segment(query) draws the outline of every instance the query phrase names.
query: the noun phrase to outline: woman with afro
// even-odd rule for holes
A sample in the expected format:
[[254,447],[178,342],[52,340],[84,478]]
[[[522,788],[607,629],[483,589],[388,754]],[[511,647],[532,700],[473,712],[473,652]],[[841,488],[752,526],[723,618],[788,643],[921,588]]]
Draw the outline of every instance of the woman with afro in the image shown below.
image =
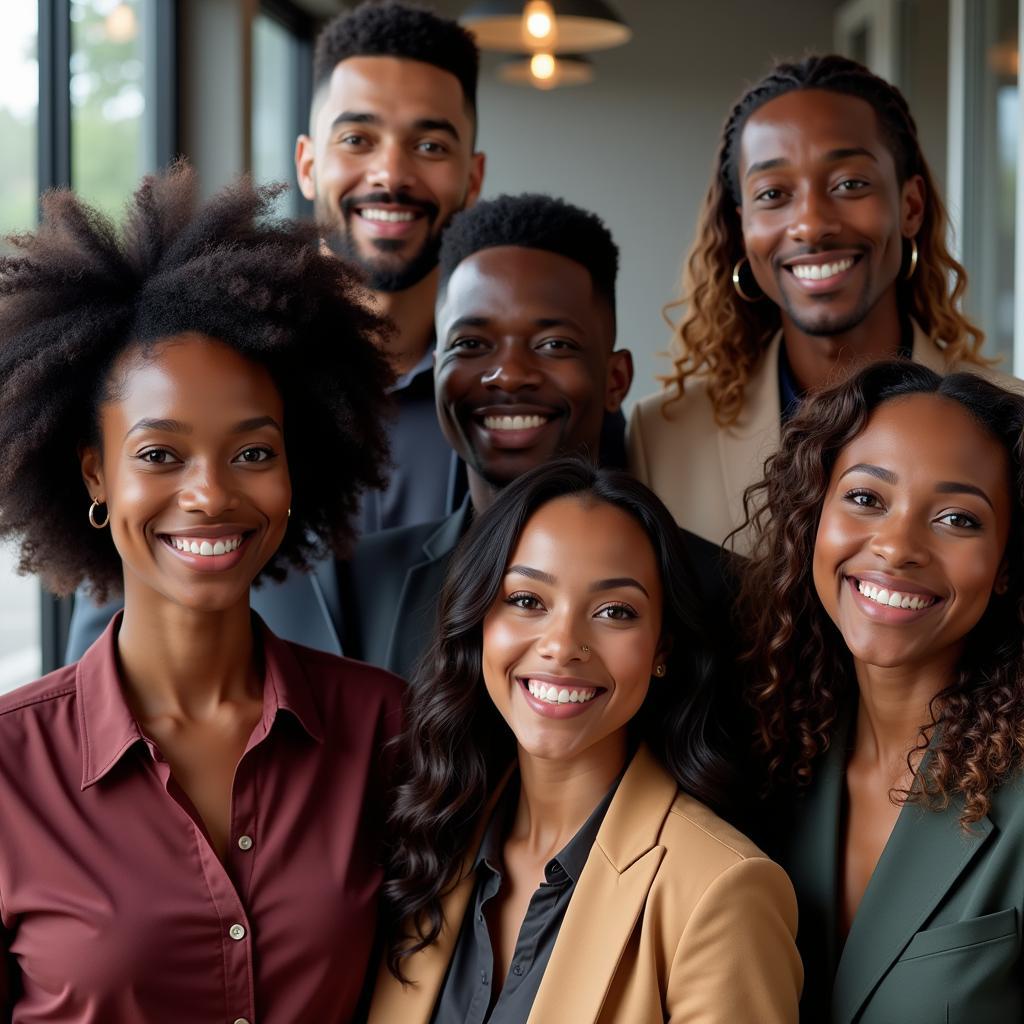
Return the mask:
[[123,590],[124,609],[82,659],[0,699],[0,1020],[92,1023],[347,1021],[358,1000],[376,924],[376,846],[382,745],[396,730],[401,684],[387,673],[278,640],[249,610],[250,583],[303,567],[324,548],[342,551],[361,488],[378,485],[386,452],[379,420],[391,374],[374,344],[383,327],[362,305],[346,267],[318,248],[315,229],[269,219],[275,192],[241,182],[201,205],[194,173],[180,164],[164,176],[144,180],[118,229],[68,191],[44,196],[41,228],[14,239],[15,254],[0,259],[0,538],[20,544],[21,568],[61,595],[86,581],[98,597]]

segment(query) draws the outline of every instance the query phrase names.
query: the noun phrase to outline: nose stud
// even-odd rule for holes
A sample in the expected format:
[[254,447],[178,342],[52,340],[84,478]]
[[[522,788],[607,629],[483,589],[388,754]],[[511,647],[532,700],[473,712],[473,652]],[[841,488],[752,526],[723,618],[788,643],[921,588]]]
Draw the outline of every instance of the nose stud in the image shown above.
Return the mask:
[[591,649],[587,644],[581,644],[580,647],[581,653],[585,654],[589,654]]

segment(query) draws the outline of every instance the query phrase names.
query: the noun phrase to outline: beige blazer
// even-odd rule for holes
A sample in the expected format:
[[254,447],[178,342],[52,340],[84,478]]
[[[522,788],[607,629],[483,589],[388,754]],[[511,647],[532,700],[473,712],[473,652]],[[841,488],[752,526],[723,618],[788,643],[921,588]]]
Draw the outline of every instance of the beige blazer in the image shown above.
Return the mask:
[[[777,449],[780,438],[780,399],[778,383],[778,355],[782,334],[778,331],[747,385],[746,400],[738,420],[726,427],[717,425],[703,379],[689,379],[683,396],[667,406],[665,391],[647,397],[636,404],[629,422],[628,442],[631,471],[663,500],[680,526],[713,543],[722,544],[727,536],[744,522],[742,496],[747,487],[762,478],[765,459]],[[940,373],[963,369],[979,373],[999,384],[1021,390],[1020,380],[964,362],[948,365],[943,351],[915,322],[912,355],[913,360]],[[745,556],[750,554],[751,537],[744,532],[731,541],[732,551]]]
[[[796,1021],[803,973],[795,942],[797,908],[792,886],[781,868],[699,802],[685,795],[644,746],[632,760],[610,805],[567,910],[527,1024],[779,1024]],[[465,861],[463,875],[444,903],[445,926],[437,943],[406,961],[406,973],[414,983],[403,986],[382,966],[370,1010],[369,1024],[429,1024],[473,888],[472,866],[478,841]]]

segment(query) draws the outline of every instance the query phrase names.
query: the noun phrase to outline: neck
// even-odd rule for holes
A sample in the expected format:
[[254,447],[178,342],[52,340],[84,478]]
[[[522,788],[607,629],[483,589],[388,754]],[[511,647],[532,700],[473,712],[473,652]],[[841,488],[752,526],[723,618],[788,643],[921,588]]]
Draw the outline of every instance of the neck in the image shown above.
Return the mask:
[[862,321],[844,333],[824,336],[810,335],[803,331],[784,313],[782,317],[784,342],[790,367],[801,391],[817,390],[839,382],[865,364],[897,357],[901,341],[901,327],[895,287],[891,287],[881,298]]
[[467,480],[471,503],[474,514],[478,516],[488,510],[494,502],[501,491],[500,487],[489,482],[471,467],[467,463]]
[[510,838],[522,843],[541,859],[549,859],[568,843],[588,818],[623,768],[627,756],[625,733],[623,728],[590,748],[579,756],[566,761],[535,757],[519,746],[518,760],[521,782],[519,801]]
[[126,577],[124,614],[116,642],[128,701],[136,715],[143,719],[164,714],[177,714],[197,718],[205,716],[223,702],[250,698],[259,692],[260,682],[254,655],[254,642],[248,593],[232,608],[215,612],[186,608],[162,599],[158,601]]
[[887,771],[896,781],[907,774],[907,755],[918,745],[921,728],[931,722],[930,704],[934,697],[948,686],[955,673],[961,651],[959,647],[949,651],[941,658],[926,665],[881,667],[855,662],[859,696],[853,758]]
[[395,326],[395,331],[388,342],[387,351],[394,371],[398,374],[406,373],[418,363],[431,346],[434,335],[434,305],[437,291],[438,271],[436,267],[431,273],[410,288],[395,292],[373,292],[376,310],[389,318]]

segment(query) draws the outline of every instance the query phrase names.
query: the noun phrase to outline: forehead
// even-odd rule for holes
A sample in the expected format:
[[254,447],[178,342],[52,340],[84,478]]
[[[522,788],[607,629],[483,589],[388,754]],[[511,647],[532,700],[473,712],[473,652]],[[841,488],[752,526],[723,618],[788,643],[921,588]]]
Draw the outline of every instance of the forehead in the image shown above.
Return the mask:
[[1006,507],[1009,502],[1009,458],[1001,441],[980,425],[961,404],[944,396],[920,394],[887,401],[872,413],[864,430],[841,451],[833,473],[833,483],[851,466],[862,463],[880,466],[895,472],[901,484],[929,486],[938,481],[966,482],[982,488],[998,507],[997,495]]
[[265,367],[246,358],[222,342],[199,334],[183,334],[157,342],[145,348],[133,347],[123,352],[111,371],[113,398],[107,405],[119,408],[127,416],[166,417],[180,419],[215,418],[221,414],[234,417],[241,407],[280,416],[282,401],[276,385]]
[[822,159],[833,153],[854,149],[865,149],[895,176],[895,163],[882,135],[877,116],[869,103],[857,97],[816,89],[792,91],[767,102],[750,116],[743,127],[740,147],[739,170],[741,178],[751,165],[769,160],[792,162],[808,159]]
[[589,270],[581,264],[565,256],[544,250],[513,246],[499,246],[481,250],[462,261],[448,280],[439,314],[441,326],[465,316],[484,317],[496,321],[530,318],[572,318],[585,329],[596,329],[607,304],[595,291]]
[[346,59],[335,67],[322,98],[316,120],[318,129],[326,129],[341,112],[373,113],[387,125],[399,127],[424,119],[449,119],[461,129],[470,126],[465,97],[460,83],[452,73],[425,62],[389,56],[359,56]]
[[652,545],[646,533],[633,517],[612,505],[569,496],[550,501],[535,512],[527,521],[509,563],[525,565],[548,572],[560,581],[581,578],[587,581],[629,576],[641,582],[653,597],[659,582],[659,571]]

